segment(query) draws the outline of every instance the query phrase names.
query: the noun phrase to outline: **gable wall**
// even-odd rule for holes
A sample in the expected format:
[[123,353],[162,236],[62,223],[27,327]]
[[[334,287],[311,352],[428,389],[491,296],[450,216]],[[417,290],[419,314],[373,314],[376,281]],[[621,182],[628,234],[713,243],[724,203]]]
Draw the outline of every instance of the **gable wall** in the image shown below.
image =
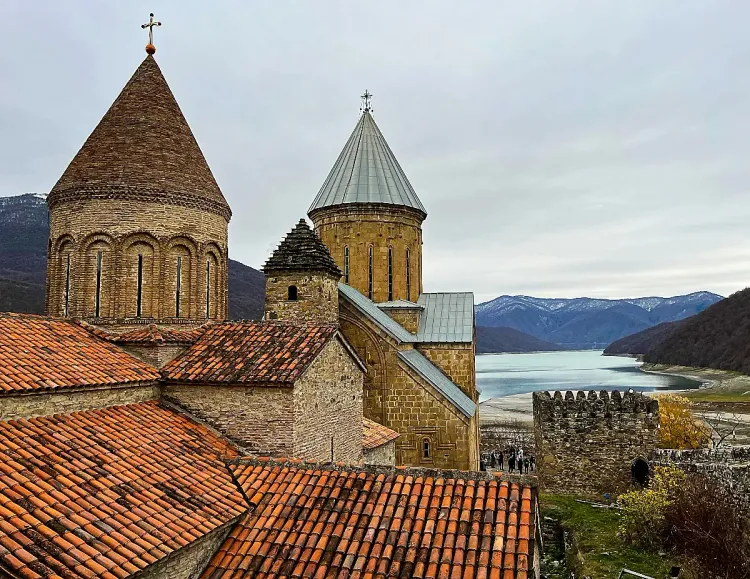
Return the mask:
[[477,402],[476,387],[475,352],[473,343],[431,343],[429,344],[418,344],[417,349],[457,385],[473,401]]
[[363,386],[364,374],[338,339],[332,339],[296,383],[294,389],[294,457],[325,461],[342,461],[352,465],[362,461],[363,414]]

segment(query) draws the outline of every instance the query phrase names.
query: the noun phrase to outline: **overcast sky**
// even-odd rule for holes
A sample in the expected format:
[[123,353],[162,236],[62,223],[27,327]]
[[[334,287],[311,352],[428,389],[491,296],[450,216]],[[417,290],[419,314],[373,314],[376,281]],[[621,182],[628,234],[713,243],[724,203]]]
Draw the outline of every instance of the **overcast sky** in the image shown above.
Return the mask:
[[750,2],[709,0],[575,1],[343,1],[99,2],[0,0],[0,195],[48,192],[143,58],[147,34],[139,28],[153,10],[164,25],[155,31],[156,57],[234,213],[230,226],[230,257],[258,268],[281,238],[307,210],[359,117],[359,96],[367,87],[373,94],[374,117],[429,213],[424,226],[424,281],[426,291],[475,291],[477,303],[505,293],[552,297],[632,297],[708,290],[727,295],[750,284]]

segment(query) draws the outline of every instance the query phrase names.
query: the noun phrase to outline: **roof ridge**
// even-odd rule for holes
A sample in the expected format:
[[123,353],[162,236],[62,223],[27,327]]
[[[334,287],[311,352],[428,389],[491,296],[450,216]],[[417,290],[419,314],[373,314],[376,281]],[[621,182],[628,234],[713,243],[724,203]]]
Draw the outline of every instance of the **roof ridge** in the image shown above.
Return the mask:
[[312,230],[303,217],[284,238],[265,263],[262,269],[267,275],[276,272],[309,271],[317,271],[326,273],[332,276],[337,280],[341,278],[342,274],[338,266],[332,257],[329,250]]

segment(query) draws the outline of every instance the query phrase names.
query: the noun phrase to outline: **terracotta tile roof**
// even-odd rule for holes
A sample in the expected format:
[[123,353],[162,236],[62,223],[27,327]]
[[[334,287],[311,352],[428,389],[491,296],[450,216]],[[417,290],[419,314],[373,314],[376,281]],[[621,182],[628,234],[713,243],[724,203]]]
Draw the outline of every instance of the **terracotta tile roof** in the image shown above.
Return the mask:
[[399,433],[374,421],[363,417],[363,448],[367,450],[374,449],[394,440],[400,436]]
[[130,576],[219,527],[232,521],[248,509],[220,455],[237,456],[233,448],[205,428],[170,410],[160,407],[154,402],[137,404],[69,414],[0,423],[0,569],[25,578],[119,578]]
[[165,328],[160,328],[155,324],[151,324],[126,332],[115,337],[113,341],[120,344],[192,344],[196,342],[206,329],[206,325],[194,329],[186,330],[176,330]]
[[160,376],[157,370],[114,345],[95,335],[80,325],[69,321],[25,314],[0,314],[0,395],[35,390],[53,390],[63,388],[123,384],[157,380]]
[[530,487],[507,482],[485,473],[415,469],[353,468],[243,460],[233,466],[235,476],[254,508],[235,527],[203,573],[203,579],[220,579],[232,577],[381,577],[527,579],[533,559],[535,498]]
[[166,379],[183,382],[212,383],[248,383],[291,384],[299,377],[327,343],[338,332],[334,326],[299,325],[279,322],[227,322],[210,326],[196,343],[164,367],[162,373]]

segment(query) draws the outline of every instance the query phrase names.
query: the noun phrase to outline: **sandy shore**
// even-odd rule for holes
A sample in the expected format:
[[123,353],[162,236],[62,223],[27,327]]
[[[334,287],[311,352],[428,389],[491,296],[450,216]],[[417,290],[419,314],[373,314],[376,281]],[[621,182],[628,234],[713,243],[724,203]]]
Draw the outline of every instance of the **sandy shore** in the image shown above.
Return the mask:
[[500,397],[492,398],[480,403],[480,408],[479,415],[480,425],[487,424],[507,424],[520,423],[519,426],[532,428],[533,424],[532,403],[532,393],[526,393]]
[[718,396],[722,395],[747,396],[750,403],[750,376],[735,372],[706,368],[699,368],[660,364],[643,364],[640,368],[643,372],[666,375],[679,376],[689,378],[701,382],[701,387],[699,391],[685,391],[689,394],[695,394],[696,399],[706,398],[712,395]]

